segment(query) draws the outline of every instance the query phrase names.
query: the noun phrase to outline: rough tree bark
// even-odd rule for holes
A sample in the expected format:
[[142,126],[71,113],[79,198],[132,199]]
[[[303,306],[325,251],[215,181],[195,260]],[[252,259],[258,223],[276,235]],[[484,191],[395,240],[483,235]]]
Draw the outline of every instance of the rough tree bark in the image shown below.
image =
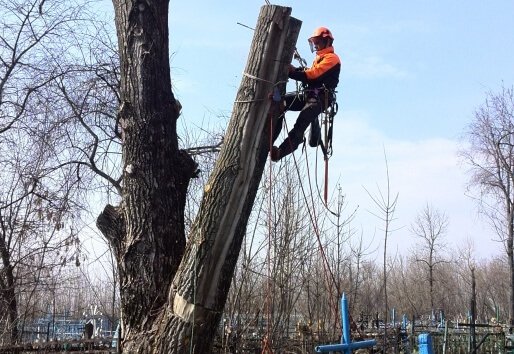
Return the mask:
[[13,271],[13,267],[11,264],[9,254],[3,238],[0,238],[0,259],[2,260],[3,270],[4,274],[0,274],[0,304],[2,309],[6,309],[5,311],[7,315],[7,329],[10,333],[9,338],[12,344],[16,344],[19,339],[18,320],[18,308],[15,289],[15,279]]
[[114,2],[121,70],[121,104],[118,114],[119,125],[122,129],[124,174],[123,181],[122,201],[119,207],[107,206],[97,220],[98,227],[110,242],[115,253],[120,279],[122,321],[123,335],[129,341],[150,328],[155,318],[166,301],[168,289],[172,279],[170,275],[175,273],[183,253],[185,245],[184,224],[184,211],[187,187],[195,168],[194,160],[179,149],[176,131],[176,122],[180,113],[180,105],[171,92],[167,21],[168,1],[114,1]]
[[283,91],[301,22],[290,17],[291,9],[277,6],[262,6],[248,61],[218,161],[206,187],[198,215],[186,247],[184,231],[184,209],[187,187],[195,169],[194,161],[178,147],[176,124],[180,108],[171,91],[168,43],[168,1],[149,0],[145,2],[113,0],[115,11],[122,74],[121,88],[122,104],[119,111],[119,121],[123,131],[123,152],[124,174],[122,201],[118,207],[107,206],[97,220],[97,225],[113,246],[119,267],[122,317],[123,351],[133,353],[209,353],[225,302],[249,216],[263,171],[269,149],[269,116],[276,107],[266,98],[276,85]]

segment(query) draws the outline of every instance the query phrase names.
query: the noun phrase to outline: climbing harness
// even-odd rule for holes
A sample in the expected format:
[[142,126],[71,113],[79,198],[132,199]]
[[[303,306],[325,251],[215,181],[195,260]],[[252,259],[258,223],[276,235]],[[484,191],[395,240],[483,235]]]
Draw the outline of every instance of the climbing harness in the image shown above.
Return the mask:
[[[320,142],[320,146],[326,162],[331,157],[333,152],[332,139],[334,118],[338,110],[338,105],[336,99],[336,91],[325,87],[320,88],[310,89],[303,84],[297,81],[296,84],[296,91],[298,96],[303,95],[305,99],[307,93],[313,94],[318,100],[320,95],[322,92],[324,98],[323,107],[324,109],[322,113],[321,125],[324,126],[324,137]],[[307,63],[305,59],[301,57],[297,49],[295,47],[293,58],[299,62],[301,68],[304,69],[307,67]],[[326,196],[325,198],[325,205],[326,203]]]
[[[324,200],[326,206],[328,202],[328,162],[333,153],[333,147],[332,143],[334,118],[337,113],[338,109],[338,105],[336,101],[336,92],[332,90],[325,90],[325,109],[323,113],[322,112],[323,117],[321,123],[324,127],[324,139],[320,142],[320,146],[324,156],[325,168]],[[328,94],[332,95],[329,106],[329,102]]]
[[328,205],[328,162],[333,153],[333,146],[332,142],[333,136],[333,130],[334,118],[338,111],[338,104],[336,100],[336,91],[325,87],[312,89],[304,87],[306,86],[297,82],[297,95],[299,96],[303,95],[304,99],[308,96],[313,96],[320,101],[320,95],[324,100],[322,104],[323,110],[318,117],[322,118],[317,120],[321,125],[320,129],[324,132],[323,137],[319,137],[317,146],[319,146],[323,154],[325,165],[325,178],[323,200],[326,208]]
[[[326,160],[332,156],[333,150],[332,142],[334,118],[337,113],[338,109],[338,105],[336,101],[336,92],[331,90],[326,90],[325,97],[325,110],[322,112],[323,118],[321,123],[324,127],[324,138],[321,142],[321,148]],[[332,96],[330,103],[330,105],[328,101],[328,95]]]

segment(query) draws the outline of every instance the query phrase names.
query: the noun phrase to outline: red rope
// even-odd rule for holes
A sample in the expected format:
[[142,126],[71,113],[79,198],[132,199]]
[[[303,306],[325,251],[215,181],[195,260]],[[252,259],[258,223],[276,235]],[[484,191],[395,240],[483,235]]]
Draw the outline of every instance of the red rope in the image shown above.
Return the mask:
[[[322,257],[323,263],[322,261],[326,283],[327,291],[331,296],[330,278],[331,278],[333,285],[338,290],[337,282],[333,273],[331,269],[323,246],[321,241],[321,237],[317,221],[317,217],[315,212],[314,203],[314,198],[313,196],[309,162],[306,155],[307,172],[312,205],[312,213],[308,204],[306,202],[307,207],[314,230],[316,235],[319,248]],[[330,300],[330,304],[332,308],[337,308],[334,297],[329,296]],[[300,177],[300,181],[300,185],[304,198],[307,202],[307,197]],[[296,160],[293,156],[299,178],[300,176],[299,169]]]
[[[324,152],[325,168],[325,176],[324,197],[324,201],[326,206],[328,205],[327,201],[328,197],[328,120],[326,114],[323,121],[322,119],[322,123],[324,123],[324,130],[325,134],[324,135],[325,139],[324,144],[326,144]],[[327,109],[328,105],[328,96],[329,95],[325,94],[325,109]]]
[[[271,289],[271,252],[272,220],[271,209],[272,211],[272,174],[273,172],[272,163],[269,163],[269,189],[268,222],[268,249],[266,258],[267,266],[267,279],[266,302],[266,317],[267,315],[266,334],[263,339],[263,343],[262,354],[268,353],[272,353],[270,346],[269,340],[271,337],[270,329],[271,319],[271,301],[270,297]],[[269,119],[270,117],[269,128],[269,147],[270,157],[272,152],[273,142],[273,114],[274,110],[270,108]]]
[[324,198],[325,206],[328,206],[328,201],[327,203],[328,195],[328,158],[326,157],[324,158],[325,164],[325,177],[324,194]]
[[270,343],[267,336],[266,335],[263,339],[262,344],[262,349],[261,354],[273,354],[272,347],[271,349]]

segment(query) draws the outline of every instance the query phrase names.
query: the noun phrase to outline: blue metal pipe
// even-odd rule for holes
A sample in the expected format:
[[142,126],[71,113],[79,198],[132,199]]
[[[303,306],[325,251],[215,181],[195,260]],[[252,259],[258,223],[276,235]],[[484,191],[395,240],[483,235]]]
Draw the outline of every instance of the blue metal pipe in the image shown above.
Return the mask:
[[364,340],[366,341],[355,342],[348,344],[337,344],[321,345],[316,347],[315,350],[319,353],[335,351],[343,351],[347,352],[348,351],[355,350],[363,348],[367,348],[372,347],[376,345],[376,340]]
[[350,327],[348,309],[348,302],[345,293],[342,294],[341,303],[342,327],[342,335],[341,342],[342,344],[346,344],[351,343],[350,334]]
[[345,294],[343,292],[341,300],[341,309],[342,329],[341,344],[337,344],[321,345],[315,348],[316,352],[321,352],[342,351],[346,354],[351,354],[352,350],[356,350],[356,349],[372,347],[376,345],[376,340],[369,340],[357,342],[352,343],[350,336],[350,326],[348,306],[348,301]]

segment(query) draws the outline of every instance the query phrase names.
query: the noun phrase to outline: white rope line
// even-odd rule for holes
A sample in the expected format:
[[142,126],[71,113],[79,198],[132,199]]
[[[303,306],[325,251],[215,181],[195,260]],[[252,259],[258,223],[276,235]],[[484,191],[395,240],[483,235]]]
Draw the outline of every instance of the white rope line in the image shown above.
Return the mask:
[[277,85],[274,82],[261,78],[258,77],[245,72],[243,72],[243,75],[251,79],[253,79],[257,81],[265,82],[273,85]]
[[234,103],[250,103],[262,101],[266,100],[262,98],[261,98],[260,99],[246,100],[235,100]]
[[[287,81],[279,81],[275,83],[271,81],[252,75],[246,72],[243,72],[243,75],[251,79],[258,81],[264,82],[270,84],[274,87],[282,83],[287,83]],[[256,98],[258,99],[244,100],[235,100],[234,103],[249,103],[258,102],[266,100],[265,98]]]

